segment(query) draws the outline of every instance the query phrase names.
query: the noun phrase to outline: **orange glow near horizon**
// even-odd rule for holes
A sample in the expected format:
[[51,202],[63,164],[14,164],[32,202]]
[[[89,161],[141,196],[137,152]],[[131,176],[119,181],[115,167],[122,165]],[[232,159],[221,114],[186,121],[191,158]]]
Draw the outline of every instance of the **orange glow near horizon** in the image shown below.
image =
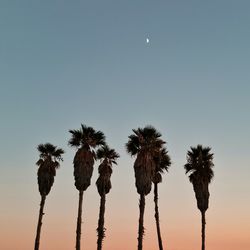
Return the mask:
[[[161,212],[161,225],[163,242],[166,249],[173,250],[191,250],[200,248],[200,216],[197,210],[191,216],[187,216],[183,211],[179,214],[173,212],[171,206],[169,210],[173,216],[167,214],[163,209]],[[215,250],[219,250],[223,249],[232,250],[238,249],[243,250],[249,250],[249,233],[250,225],[249,221],[243,224],[239,221],[237,217],[232,217],[231,221],[221,218],[221,214],[207,211],[206,241],[207,249]],[[48,212],[46,208],[42,229],[40,249],[45,250],[49,249],[54,250],[60,249],[63,250],[74,249],[75,243],[75,219],[72,214],[67,217],[55,216],[55,211]],[[136,249],[137,245],[137,210],[132,214],[128,215],[129,220],[118,219],[117,214],[112,217],[111,211],[106,211],[106,227],[107,229],[104,241],[104,249],[113,250],[125,250]],[[0,230],[0,234],[5,236],[1,241],[1,249],[8,250],[24,250],[33,248],[37,218],[34,212],[32,219],[26,214],[27,218],[15,215],[12,220],[5,219],[2,223],[6,226]],[[92,250],[96,248],[96,233],[97,217],[94,216],[86,217],[87,209],[85,213],[83,209],[82,240],[82,249],[87,250]],[[145,224],[144,250],[148,250],[157,249],[157,243],[156,230],[153,215],[153,204],[149,204],[145,211]],[[147,198],[148,204],[151,197]]]

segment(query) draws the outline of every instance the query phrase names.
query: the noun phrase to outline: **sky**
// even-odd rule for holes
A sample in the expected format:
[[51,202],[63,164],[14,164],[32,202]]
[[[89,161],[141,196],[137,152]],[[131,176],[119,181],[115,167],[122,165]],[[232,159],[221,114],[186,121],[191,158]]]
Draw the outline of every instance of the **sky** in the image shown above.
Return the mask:
[[[63,148],[66,152],[51,191],[46,200],[41,237],[40,250],[74,249],[78,198],[78,193],[74,186],[72,161],[76,151],[68,146],[69,129],[78,129],[82,123],[104,132],[108,144],[118,152],[121,156],[113,170],[111,192],[107,195],[105,220],[106,234],[104,249],[113,250],[125,250],[136,249],[137,244],[138,208],[139,197],[134,184],[133,159],[126,153],[125,146],[132,129],[151,124],[162,133],[173,163],[159,187],[159,205],[163,244],[167,250],[192,250],[201,248],[201,221],[192,186],[189,182],[183,167],[186,161],[186,153],[189,148],[198,144],[211,147],[214,154],[215,177],[210,186],[210,201],[207,213],[206,244],[208,250],[250,250],[250,203],[249,160],[250,138],[250,46],[250,2],[245,0],[225,0],[197,1],[174,0],[162,1],[142,0],[68,1],[64,0],[40,1],[14,1],[1,0],[0,5],[0,150],[1,154],[0,161],[0,248],[4,250],[24,250],[33,249],[39,209],[40,197],[37,184],[37,167],[34,163],[40,158],[36,148],[39,143],[49,142]],[[82,249],[89,250],[96,249],[96,232],[100,199],[95,185],[98,163],[96,162],[91,185],[83,195]],[[144,250],[158,249],[154,216],[153,192],[146,197]]]

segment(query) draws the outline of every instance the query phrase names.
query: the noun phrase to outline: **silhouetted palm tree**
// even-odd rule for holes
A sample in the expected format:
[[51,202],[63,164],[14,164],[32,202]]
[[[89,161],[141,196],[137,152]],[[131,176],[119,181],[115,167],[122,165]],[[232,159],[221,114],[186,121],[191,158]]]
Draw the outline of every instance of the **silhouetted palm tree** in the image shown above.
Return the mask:
[[82,124],[80,130],[68,130],[73,135],[69,141],[69,145],[78,149],[75,155],[73,163],[74,163],[74,171],[75,185],[79,193],[78,217],[77,219],[76,242],[76,250],[80,250],[81,230],[82,202],[83,196],[83,192],[88,188],[91,183],[91,179],[93,171],[93,167],[95,159],[96,158],[94,149],[99,146],[105,145],[105,138],[104,134],[100,131],[95,131],[92,127],[88,127]]
[[39,216],[38,222],[34,249],[37,250],[39,249],[40,239],[40,235],[42,223],[42,218],[44,214],[43,211],[46,197],[49,193],[54,182],[54,178],[56,174],[56,169],[60,167],[59,161],[63,160],[61,156],[64,152],[61,148],[57,148],[57,147],[49,143],[45,143],[47,144],[39,144],[37,148],[40,154],[40,159],[35,163],[39,166],[37,174],[38,178],[38,182],[39,190],[41,197]]
[[157,232],[159,249],[162,250],[163,250],[160,228],[159,216],[158,201],[158,184],[162,182],[162,174],[164,171],[168,171],[169,166],[171,165],[171,161],[169,156],[168,153],[165,148],[161,148],[158,155],[155,158],[156,165],[155,170],[155,174],[153,179],[154,187],[154,192],[155,212],[155,216]]
[[117,164],[116,160],[119,156],[115,151],[114,149],[111,149],[106,145],[97,150],[97,157],[100,161],[101,159],[101,164],[99,166],[98,173],[99,171],[99,176],[96,182],[97,189],[100,196],[100,207],[98,225],[97,231],[98,235],[97,246],[97,250],[101,250],[102,248],[102,243],[105,236],[104,220],[105,206],[106,195],[110,190],[112,186],[111,185],[111,180],[110,180],[112,172],[112,164]]
[[133,129],[134,134],[130,135],[128,141],[126,145],[127,152],[132,156],[138,155],[134,163],[134,167],[136,184],[137,191],[140,196],[140,201],[139,208],[140,214],[139,218],[138,239],[138,250],[142,250],[142,246],[144,230],[144,218],[145,200],[145,196],[150,193],[151,189],[152,182],[155,172],[156,165],[154,158],[164,143],[160,138],[161,134],[152,126],[147,126],[144,128]]
[[205,250],[205,223],[206,225],[205,217],[205,213],[208,208],[209,202],[209,191],[208,186],[212,179],[214,175],[212,168],[214,166],[213,161],[213,155],[214,154],[210,153],[211,148],[207,147],[202,147],[202,145],[198,145],[197,147],[191,147],[191,150],[187,152],[187,162],[184,167],[186,171],[186,174],[190,172],[189,179],[191,183],[192,183],[196,198],[197,202],[197,206],[201,213],[202,221],[202,250]]

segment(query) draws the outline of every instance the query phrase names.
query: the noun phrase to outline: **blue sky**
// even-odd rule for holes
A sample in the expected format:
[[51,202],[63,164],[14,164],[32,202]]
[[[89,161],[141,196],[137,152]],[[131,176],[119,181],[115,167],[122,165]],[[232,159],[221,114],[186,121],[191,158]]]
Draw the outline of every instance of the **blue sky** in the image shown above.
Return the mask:
[[[215,154],[215,171],[218,171],[218,182],[226,181],[228,189],[233,182],[235,173],[239,186],[237,190],[243,191],[246,185],[244,181],[249,178],[250,118],[249,110],[250,102],[250,61],[250,2],[241,0],[195,1],[61,1],[0,1],[0,84],[1,88],[0,95],[0,145],[1,157],[0,161],[2,190],[8,190],[9,183],[14,177],[13,195],[18,196],[18,187],[33,197],[38,197],[36,182],[36,168],[34,164],[38,156],[36,149],[37,144],[48,141],[64,148],[67,152],[61,171],[61,181],[73,186],[72,167],[73,150],[68,147],[69,129],[77,129],[84,123],[104,132],[111,147],[115,147],[121,156],[121,174],[133,173],[132,161],[126,153],[124,147],[132,128],[151,124],[161,131],[168,145],[174,163],[173,170],[185,174],[181,167],[185,162],[185,155],[188,148],[199,143],[211,146]],[[231,199],[226,189],[217,187],[216,192]],[[174,189],[179,180],[174,174],[172,183]],[[117,182],[124,182],[122,175],[117,174]],[[146,44],[146,38],[150,38],[150,43]],[[192,192],[191,184],[186,184]]]
[[[22,144],[27,140],[39,141],[48,139],[60,131],[66,130],[83,122],[101,128],[109,128],[111,133],[119,128],[118,135],[126,129],[126,134],[133,126],[140,126],[150,123],[160,126],[176,128],[177,137],[180,132],[184,142],[189,133],[194,134],[198,132],[216,137],[225,132],[224,140],[249,136],[247,132],[250,123],[248,111],[250,86],[249,59],[249,3],[245,1],[211,1],[204,3],[197,1],[134,1],[79,1],[72,3],[65,1],[32,2],[28,1],[16,2],[1,2],[0,18],[1,32],[0,62],[1,72],[1,108],[3,141],[10,137],[10,130]],[[146,44],[146,37],[150,37],[150,44]]]

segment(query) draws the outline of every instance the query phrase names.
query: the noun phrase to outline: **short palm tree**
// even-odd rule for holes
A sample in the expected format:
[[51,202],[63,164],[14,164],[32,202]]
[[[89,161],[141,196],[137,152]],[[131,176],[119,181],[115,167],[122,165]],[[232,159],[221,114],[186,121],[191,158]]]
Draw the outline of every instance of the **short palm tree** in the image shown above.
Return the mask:
[[42,223],[42,218],[44,214],[43,211],[46,197],[49,193],[54,182],[54,180],[56,173],[56,169],[58,169],[60,165],[59,162],[63,160],[61,156],[64,152],[61,148],[57,148],[57,147],[49,143],[45,143],[47,144],[39,144],[37,148],[40,154],[40,159],[35,163],[39,166],[37,174],[39,191],[41,196],[41,201],[40,206],[39,217],[38,222],[34,249],[37,250],[39,249],[40,239],[40,235]]
[[201,144],[196,147],[191,147],[191,150],[187,152],[187,162],[184,167],[186,171],[186,174],[189,173],[189,179],[193,186],[197,202],[197,206],[201,213],[202,221],[202,250],[205,250],[205,223],[206,225],[205,217],[205,213],[208,208],[209,202],[209,196],[210,196],[208,187],[214,175],[212,167],[214,166],[213,161],[213,155],[214,154],[210,153],[211,148],[207,147],[203,147]]
[[152,182],[155,172],[156,164],[154,159],[159,150],[162,146],[165,143],[160,139],[161,135],[153,126],[147,126],[144,128],[133,129],[134,134],[130,135],[128,141],[126,145],[127,152],[132,156],[137,156],[135,161],[134,166],[136,185],[137,191],[140,196],[140,201],[139,208],[140,214],[139,218],[138,239],[138,250],[142,250],[143,237],[144,233],[144,220],[145,200],[145,196],[150,193],[151,189]]
[[162,182],[162,174],[164,171],[168,171],[169,166],[171,165],[171,161],[169,156],[168,153],[165,148],[161,148],[158,155],[155,158],[156,165],[155,170],[155,174],[153,179],[154,187],[154,192],[155,212],[155,216],[157,232],[159,249],[162,250],[163,250],[160,228],[159,216],[158,201],[158,184]]
[[69,145],[78,149],[75,155],[73,163],[74,163],[74,171],[75,185],[79,193],[78,217],[77,219],[76,242],[76,250],[80,250],[81,230],[82,205],[83,193],[89,186],[91,183],[91,179],[93,171],[94,162],[96,157],[94,149],[99,146],[105,145],[105,138],[104,134],[100,131],[96,131],[91,127],[82,124],[80,130],[68,130],[73,135],[69,141]]
[[99,171],[99,176],[96,182],[97,189],[100,196],[100,207],[98,225],[97,231],[98,235],[97,246],[97,250],[101,250],[102,248],[102,243],[105,236],[104,220],[106,195],[110,190],[112,186],[111,185],[112,164],[117,164],[116,160],[119,156],[115,151],[114,149],[111,149],[106,145],[97,150],[97,157],[100,161],[101,159],[101,164],[99,166],[98,173]]

